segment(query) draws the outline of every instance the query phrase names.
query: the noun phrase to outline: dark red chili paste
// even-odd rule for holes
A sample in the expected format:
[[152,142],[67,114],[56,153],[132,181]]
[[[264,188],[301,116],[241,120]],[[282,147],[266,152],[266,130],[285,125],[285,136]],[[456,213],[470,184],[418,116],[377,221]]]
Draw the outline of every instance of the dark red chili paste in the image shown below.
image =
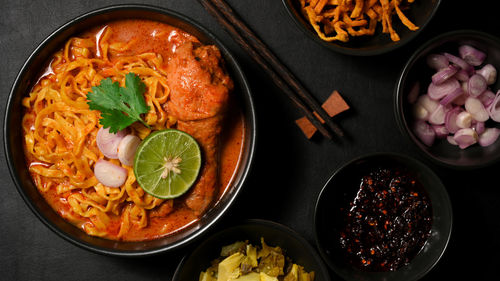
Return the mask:
[[342,208],[342,212],[345,216],[340,232],[340,246],[345,252],[345,256],[349,263],[361,269],[369,271],[393,271],[400,267],[409,263],[411,259],[415,257],[421,249],[430,235],[432,220],[432,213],[431,202],[418,181],[409,173],[400,169],[377,168],[362,177],[358,192],[347,208]]

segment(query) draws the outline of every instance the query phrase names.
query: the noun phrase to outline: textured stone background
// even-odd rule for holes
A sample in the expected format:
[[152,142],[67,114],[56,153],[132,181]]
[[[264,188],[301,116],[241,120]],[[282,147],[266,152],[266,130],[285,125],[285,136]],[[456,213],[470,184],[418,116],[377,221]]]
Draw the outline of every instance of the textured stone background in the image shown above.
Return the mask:
[[[498,208],[500,201],[499,181],[496,173],[500,166],[469,172],[458,172],[434,166],[421,156],[398,131],[393,114],[393,90],[400,70],[409,57],[423,42],[445,31],[464,28],[479,29],[499,36],[498,10],[488,7],[495,1],[445,1],[431,23],[415,40],[390,54],[372,57],[352,57],[334,53],[318,45],[298,30],[278,0],[227,0],[231,5],[319,100],[324,100],[333,89],[338,89],[354,108],[339,121],[350,137],[338,143],[321,140],[307,141],[293,122],[300,114],[285,97],[203,8],[194,0],[142,1],[174,10],[196,20],[217,36],[236,57],[248,77],[252,89],[258,117],[257,152],[254,167],[244,188],[230,212],[217,226],[222,227],[246,218],[262,218],[280,222],[293,228],[314,245],[312,218],[316,196],[333,171],[350,159],[366,153],[378,151],[393,151],[413,156],[426,162],[440,175],[448,189],[454,208],[454,227],[449,247],[439,263],[424,279],[429,280],[449,280],[452,275],[459,274],[461,280],[493,280],[498,278],[500,224]],[[33,215],[19,195],[10,177],[3,154],[0,159],[0,280],[170,280],[180,259],[189,251],[189,247],[176,252],[144,259],[126,259],[103,256],[80,249],[54,234]],[[39,43],[54,30],[74,17],[97,8],[120,3],[134,3],[138,1],[56,1],[0,0],[0,104],[0,117],[4,115],[5,105],[11,85],[25,60]]]

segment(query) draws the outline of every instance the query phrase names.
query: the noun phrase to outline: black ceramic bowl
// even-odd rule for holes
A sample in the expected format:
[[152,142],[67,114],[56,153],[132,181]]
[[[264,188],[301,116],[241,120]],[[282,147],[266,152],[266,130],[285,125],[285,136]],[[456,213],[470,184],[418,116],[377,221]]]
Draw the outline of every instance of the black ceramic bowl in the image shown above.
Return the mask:
[[[78,17],[65,24],[50,35],[34,50],[21,69],[12,87],[6,107],[4,125],[4,143],[7,161],[12,178],[25,202],[39,219],[58,235],[80,247],[103,254],[122,256],[145,256],[165,252],[184,245],[192,241],[203,233],[219,220],[225,213],[240,191],[251,166],[254,151],[256,130],[255,123],[255,112],[249,87],[244,74],[236,61],[223,44],[204,28],[194,21],[173,11],[146,5],[118,5],[95,10]],[[172,235],[156,240],[140,242],[124,242],[108,240],[88,235],[63,219],[48,205],[33,183],[26,164],[23,149],[23,139],[21,125],[23,111],[21,103],[22,99],[36,82],[37,76],[51,55],[61,48],[63,43],[69,38],[92,27],[108,21],[131,18],[148,19],[163,22],[182,29],[197,37],[203,43],[217,45],[225,60],[227,68],[235,83],[234,94],[238,96],[245,118],[245,135],[244,146],[238,169],[228,190],[217,203],[195,223],[184,229]]]
[[[422,163],[412,158],[398,154],[386,153],[376,153],[357,158],[344,165],[335,172],[327,182],[320,193],[315,208],[315,236],[317,245],[323,258],[334,272],[344,279],[349,281],[353,280],[362,281],[366,280],[375,281],[388,281],[403,280],[408,281],[417,280],[429,272],[438,261],[446,249],[451,234],[452,224],[452,212],[450,200],[445,188],[435,173]],[[422,186],[431,202],[432,210],[432,223],[430,236],[425,243],[423,247],[414,258],[410,260],[409,264],[401,267],[395,271],[377,272],[371,272],[359,270],[347,261],[339,244],[339,226],[343,216],[340,208],[356,196],[362,176],[366,175],[366,172],[379,167],[395,167],[402,168],[411,173]]]
[[[402,70],[395,88],[394,107],[398,125],[402,133],[410,138],[411,142],[416,145],[423,154],[434,162],[447,167],[460,169],[484,167],[500,160],[500,140],[487,147],[482,147],[478,145],[474,145],[462,150],[456,146],[450,144],[445,140],[436,140],[433,146],[429,147],[422,143],[411,130],[414,120],[412,113],[412,106],[408,101],[408,94],[415,83],[419,83],[421,95],[424,92],[431,81],[431,77],[434,72],[426,64],[426,57],[432,53],[436,53],[447,52],[453,54],[458,54],[458,47],[462,44],[469,44],[487,53],[487,57],[485,63],[490,63],[498,68],[500,65],[500,39],[491,35],[479,31],[469,30],[459,30],[442,34],[432,39],[418,49],[410,58]],[[500,88],[500,79],[492,86],[493,92]]]
[[289,228],[281,224],[265,220],[254,219],[245,221],[240,224],[221,230],[203,241],[200,245],[184,258],[178,266],[172,281],[198,280],[200,272],[204,271],[211,265],[211,261],[218,258],[222,247],[233,243],[237,241],[243,241],[247,240],[254,245],[261,245],[260,239],[263,237],[266,243],[271,246],[280,246],[284,251],[285,255],[291,258],[293,262],[302,266],[307,272],[315,271],[315,281],[330,281],[328,270],[321,258],[310,244],[296,232]]
[[393,27],[400,37],[399,41],[395,42],[391,40],[389,34],[383,34],[381,24],[379,21],[375,34],[371,36],[350,37],[349,42],[332,41],[334,42],[327,42],[319,38],[317,34],[311,25],[301,12],[299,0],[281,0],[292,19],[302,31],[320,45],[337,52],[348,55],[363,56],[377,55],[390,52],[406,44],[418,35],[427,25],[433,17],[439,6],[442,0],[431,0],[415,1],[412,5],[410,9],[403,12],[413,23],[419,27],[417,31],[412,31],[402,24],[397,15],[393,15]]

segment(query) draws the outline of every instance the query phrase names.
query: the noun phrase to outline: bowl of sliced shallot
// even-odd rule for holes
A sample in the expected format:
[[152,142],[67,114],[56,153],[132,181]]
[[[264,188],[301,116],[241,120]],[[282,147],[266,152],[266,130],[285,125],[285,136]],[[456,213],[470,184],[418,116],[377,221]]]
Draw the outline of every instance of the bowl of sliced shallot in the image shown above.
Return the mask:
[[484,32],[472,30],[458,30],[439,35],[426,43],[413,54],[402,70],[395,89],[395,110],[397,122],[402,132],[429,158],[442,165],[455,168],[478,168],[497,162],[500,158],[500,84],[497,78],[497,71],[500,67],[500,39]]

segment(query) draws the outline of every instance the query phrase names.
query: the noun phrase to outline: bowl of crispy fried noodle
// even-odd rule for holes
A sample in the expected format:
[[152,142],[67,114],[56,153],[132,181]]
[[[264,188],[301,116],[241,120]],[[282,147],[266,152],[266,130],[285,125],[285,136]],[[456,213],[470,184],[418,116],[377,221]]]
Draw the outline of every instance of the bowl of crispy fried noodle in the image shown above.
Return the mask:
[[366,56],[383,54],[398,48],[416,37],[424,28],[432,18],[440,5],[441,0],[282,0],[284,5],[297,26],[316,42],[334,51],[349,55]]

